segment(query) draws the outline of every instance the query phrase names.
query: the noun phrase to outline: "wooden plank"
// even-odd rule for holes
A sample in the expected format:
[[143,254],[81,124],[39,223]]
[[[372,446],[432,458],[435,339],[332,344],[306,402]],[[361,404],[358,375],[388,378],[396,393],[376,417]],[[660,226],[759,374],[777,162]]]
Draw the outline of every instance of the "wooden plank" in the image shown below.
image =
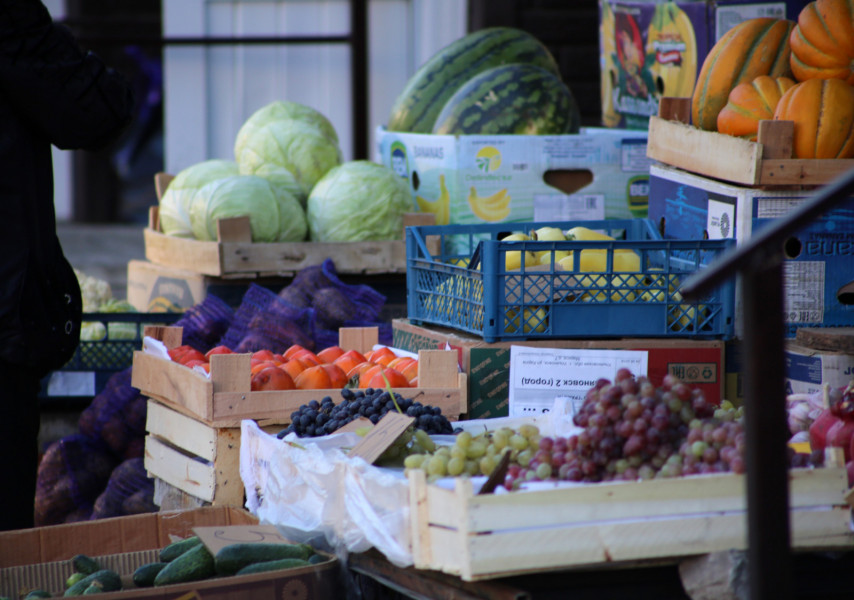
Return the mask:
[[146,431],[160,440],[208,462],[213,463],[217,457],[217,437],[215,429],[191,417],[178,412],[157,401],[148,400],[147,408]]
[[658,115],[661,118],[669,121],[673,121],[690,124],[691,118],[691,108],[692,103],[691,98],[683,97],[662,97],[659,102]]
[[[456,527],[462,504],[468,508],[469,521],[461,526],[471,533],[498,532],[506,529],[552,527],[565,524],[612,520],[622,520],[745,510],[745,479],[743,475],[723,474],[699,477],[662,479],[624,483],[606,483],[558,488],[524,493],[450,498],[433,486],[428,491],[430,523],[445,527]],[[792,507],[826,507],[843,505],[846,487],[845,470],[840,468],[802,469],[792,471],[790,501]],[[512,521],[506,518],[509,513],[515,514]],[[431,493],[437,489],[436,497]]]
[[144,466],[151,475],[158,477],[173,486],[193,496],[208,502],[213,502],[215,487],[215,474],[213,465],[201,462],[176,450],[153,436],[146,436]]
[[135,351],[131,376],[131,385],[137,388],[145,395],[159,400],[205,421],[210,421],[213,416],[213,383],[204,376],[180,364],[153,356],[141,351]]
[[854,168],[854,159],[793,159],[771,159],[762,161],[757,182],[761,185],[816,186],[826,184]]
[[222,243],[226,242],[237,243],[252,243],[252,236],[249,216],[241,216],[225,219],[218,219],[216,224],[217,234],[217,241]]
[[346,351],[351,350],[355,350],[363,354],[373,348],[378,342],[378,327],[344,327],[339,329],[339,346]]
[[763,146],[763,159],[785,159],[792,158],[793,154],[793,146],[794,122],[790,121],[761,120],[758,126],[757,141]]
[[426,388],[452,388],[459,385],[458,378],[459,371],[458,356],[456,350],[419,350],[418,355],[418,379],[419,387]]
[[760,181],[759,173],[762,155],[762,148],[759,144],[734,137],[701,130],[688,125],[651,116],[649,120],[649,131],[647,147],[647,157],[679,168],[736,183],[747,185],[757,185]]
[[143,329],[143,336],[152,338],[162,342],[167,349],[175,348],[181,345],[183,340],[183,327],[179,326],[146,325]]
[[215,276],[223,276],[224,270],[220,261],[220,243],[212,241],[202,241],[171,236],[146,228],[143,232],[146,259],[153,263],[165,266],[187,270],[206,275]]
[[[235,353],[233,354],[213,354],[210,358],[210,371],[213,393],[228,392],[249,392],[251,388],[251,353],[240,354]],[[215,407],[212,407],[212,412],[215,413]]]
[[174,178],[174,176],[170,174],[162,172],[157,172],[154,176],[155,189],[157,200],[161,200],[169,184]]
[[[331,396],[336,402],[340,402],[340,389],[334,390],[300,390],[241,392],[223,392],[214,395],[212,416],[206,420],[210,425],[221,427],[236,427],[244,419],[254,419],[261,425],[286,424],[290,422],[290,414],[309,401],[314,399],[318,400],[327,395]],[[417,388],[392,388],[392,392],[425,404],[440,407],[443,414],[451,421],[457,420],[465,407],[463,400],[463,389],[454,387],[429,389]]]
[[854,327],[808,328],[798,328],[796,335],[796,339],[798,343],[812,350],[831,352],[836,352],[854,355]]

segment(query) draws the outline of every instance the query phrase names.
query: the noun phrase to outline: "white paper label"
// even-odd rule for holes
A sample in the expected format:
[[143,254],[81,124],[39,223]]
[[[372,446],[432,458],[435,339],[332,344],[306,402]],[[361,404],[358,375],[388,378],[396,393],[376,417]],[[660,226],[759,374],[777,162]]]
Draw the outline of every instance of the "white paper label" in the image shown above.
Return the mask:
[[557,398],[565,399],[575,407],[579,406],[589,389],[593,387],[598,379],[605,378],[613,381],[619,368],[627,368],[636,376],[646,375],[648,367],[648,352],[619,350],[534,348],[513,345],[510,350],[509,416],[528,416],[549,413]]
[[534,221],[570,221],[601,220],[605,218],[605,197],[600,194],[581,194],[567,195],[559,194],[547,195],[542,194],[533,196],[534,210]]

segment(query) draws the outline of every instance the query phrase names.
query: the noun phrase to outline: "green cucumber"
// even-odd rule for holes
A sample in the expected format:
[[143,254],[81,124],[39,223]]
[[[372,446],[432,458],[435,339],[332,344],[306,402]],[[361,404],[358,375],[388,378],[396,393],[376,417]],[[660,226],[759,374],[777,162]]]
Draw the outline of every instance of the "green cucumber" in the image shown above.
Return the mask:
[[154,585],[155,576],[169,564],[165,562],[154,562],[142,565],[135,570],[132,576],[132,580],[137,587],[150,587]]
[[71,596],[82,595],[87,588],[95,581],[99,582],[105,592],[110,591],[116,591],[122,589],[121,577],[115,571],[107,569],[102,569],[91,574],[76,582],[64,592],[63,596]]
[[87,575],[91,574],[102,569],[101,568],[100,564],[94,559],[84,554],[76,554],[71,560],[72,568],[77,572]]
[[296,558],[285,558],[283,559],[251,563],[237,571],[236,575],[244,575],[271,571],[309,566],[311,563],[307,560]]
[[86,574],[78,571],[76,571],[67,578],[65,587],[68,588],[87,576]]
[[32,600],[44,598],[48,598],[53,597],[51,593],[41,589],[35,589],[28,592],[21,600]]
[[559,76],[559,69],[554,57],[546,47],[532,35],[522,30],[506,27],[494,27],[479,30],[456,40],[436,53],[419,68],[409,80],[393,105],[387,125],[389,131],[420,133],[432,133],[439,112],[446,102],[457,90],[474,76],[496,66],[513,63],[521,63],[539,66]]
[[233,575],[248,565],[254,563],[272,561],[284,559],[300,559],[305,561],[314,553],[312,548],[306,544],[250,542],[251,543],[235,543],[222,548],[216,553],[215,560],[217,573],[221,575]]
[[308,562],[313,565],[329,561],[329,557],[321,554],[313,554],[308,558]]
[[193,536],[173,542],[161,549],[159,556],[160,562],[170,562],[197,545],[201,544],[201,539],[197,536]]
[[157,574],[154,579],[154,586],[160,586],[186,582],[196,581],[213,577],[216,573],[214,557],[204,544],[197,544],[170,562],[161,570]]
[[496,67],[475,76],[458,89],[443,106],[434,126],[433,133],[438,134],[469,135],[495,135],[508,134],[549,135],[577,133],[580,127],[580,112],[571,91],[559,77],[544,69],[533,65],[513,64]]

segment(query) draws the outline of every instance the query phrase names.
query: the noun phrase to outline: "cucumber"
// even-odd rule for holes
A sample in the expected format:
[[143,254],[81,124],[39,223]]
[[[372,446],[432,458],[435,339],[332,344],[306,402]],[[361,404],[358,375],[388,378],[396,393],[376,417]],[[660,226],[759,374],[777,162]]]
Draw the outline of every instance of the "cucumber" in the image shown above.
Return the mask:
[[159,572],[165,568],[168,563],[164,562],[152,562],[138,567],[134,572],[132,576],[132,580],[137,587],[150,587],[154,585],[155,578]]
[[215,559],[217,573],[221,575],[233,575],[248,565],[254,563],[278,560],[289,558],[307,560],[314,551],[306,544],[286,544],[255,542],[248,543],[236,543],[221,548],[217,553]]
[[65,587],[68,588],[75,584],[77,582],[86,577],[88,575],[78,571],[76,571],[67,578]]
[[104,592],[103,586],[100,582],[96,580],[91,583],[83,592],[83,595],[99,594]]
[[214,557],[204,544],[197,544],[167,564],[154,578],[154,586],[160,586],[206,579],[216,575]]
[[311,563],[307,560],[296,558],[285,558],[283,559],[251,563],[237,571],[236,575],[244,575],[264,572],[278,570],[295,568],[309,566]]
[[188,550],[202,543],[201,540],[198,536],[192,536],[185,539],[176,541],[169,544],[160,551],[159,558],[160,562],[170,562],[178,557]]
[[22,600],[33,600],[43,598],[48,598],[53,597],[51,593],[41,589],[35,589],[30,591],[24,596]]
[[102,569],[101,568],[100,564],[94,559],[84,554],[76,554],[71,560],[72,568],[77,572],[87,575],[94,573]]
[[116,591],[122,589],[121,577],[115,571],[107,569],[102,569],[87,576],[75,583],[64,592],[63,596],[71,596],[82,595],[93,581],[99,581],[104,591]]
[[328,561],[329,559],[328,557],[321,554],[313,554],[308,558],[308,562],[313,565],[322,563]]

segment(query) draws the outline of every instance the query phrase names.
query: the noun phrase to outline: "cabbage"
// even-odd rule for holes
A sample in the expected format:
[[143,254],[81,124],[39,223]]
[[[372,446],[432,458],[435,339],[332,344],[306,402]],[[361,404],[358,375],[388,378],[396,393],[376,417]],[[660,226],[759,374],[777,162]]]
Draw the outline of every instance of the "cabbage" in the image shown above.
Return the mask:
[[163,233],[174,236],[192,238],[193,234],[190,222],[189,208],[196,191],[203,186],[213,181],[238,174],[239,170],[236,162],[218,159],[212,159],[192,165],[179,172],[169,184],[159,202],[159,217],[160,227]]
[[298,187],[297,198],[302,205],[316,182],[331,168],[341,163],[342,153],[337,143],[328,137],[316,126],[295,119],[281,119],[268,122],[264,125],[250,130],[236,155],[236,160],[242,174],[263,175],[270,178],[275,183],[288,189],[287,179],[288,174],[292,175]]
[[344,163],[330,170],[313,188],[307,202],[307,216],[310,238],[315,241],[352,241],[401,239],[403,231],[403,214],[412,211],[412,201],[407,182],[388,167],[366,160],[358,160]]
[[314,126],[326,137],[332,142],[337,145],[339,141],[337,133],[332,125],[324,115],[312,108],[298,103],[287,101],[275,101],[254,112],[242,125],[236,137],[234,151],[235,157],[241,155],[247,139],[256,129],[266,126],[269,122],[279,120],[294,120],[301,121]]
[[211,182],[199,189],[195,194],[189,210],[192,231],[196,239],[210,241],[217,240],[217,220],[249,215],[252,242],[300,241],[305,238],[307,227],[303,208],[295,198],[263,177],[252,175],[235,175]]

